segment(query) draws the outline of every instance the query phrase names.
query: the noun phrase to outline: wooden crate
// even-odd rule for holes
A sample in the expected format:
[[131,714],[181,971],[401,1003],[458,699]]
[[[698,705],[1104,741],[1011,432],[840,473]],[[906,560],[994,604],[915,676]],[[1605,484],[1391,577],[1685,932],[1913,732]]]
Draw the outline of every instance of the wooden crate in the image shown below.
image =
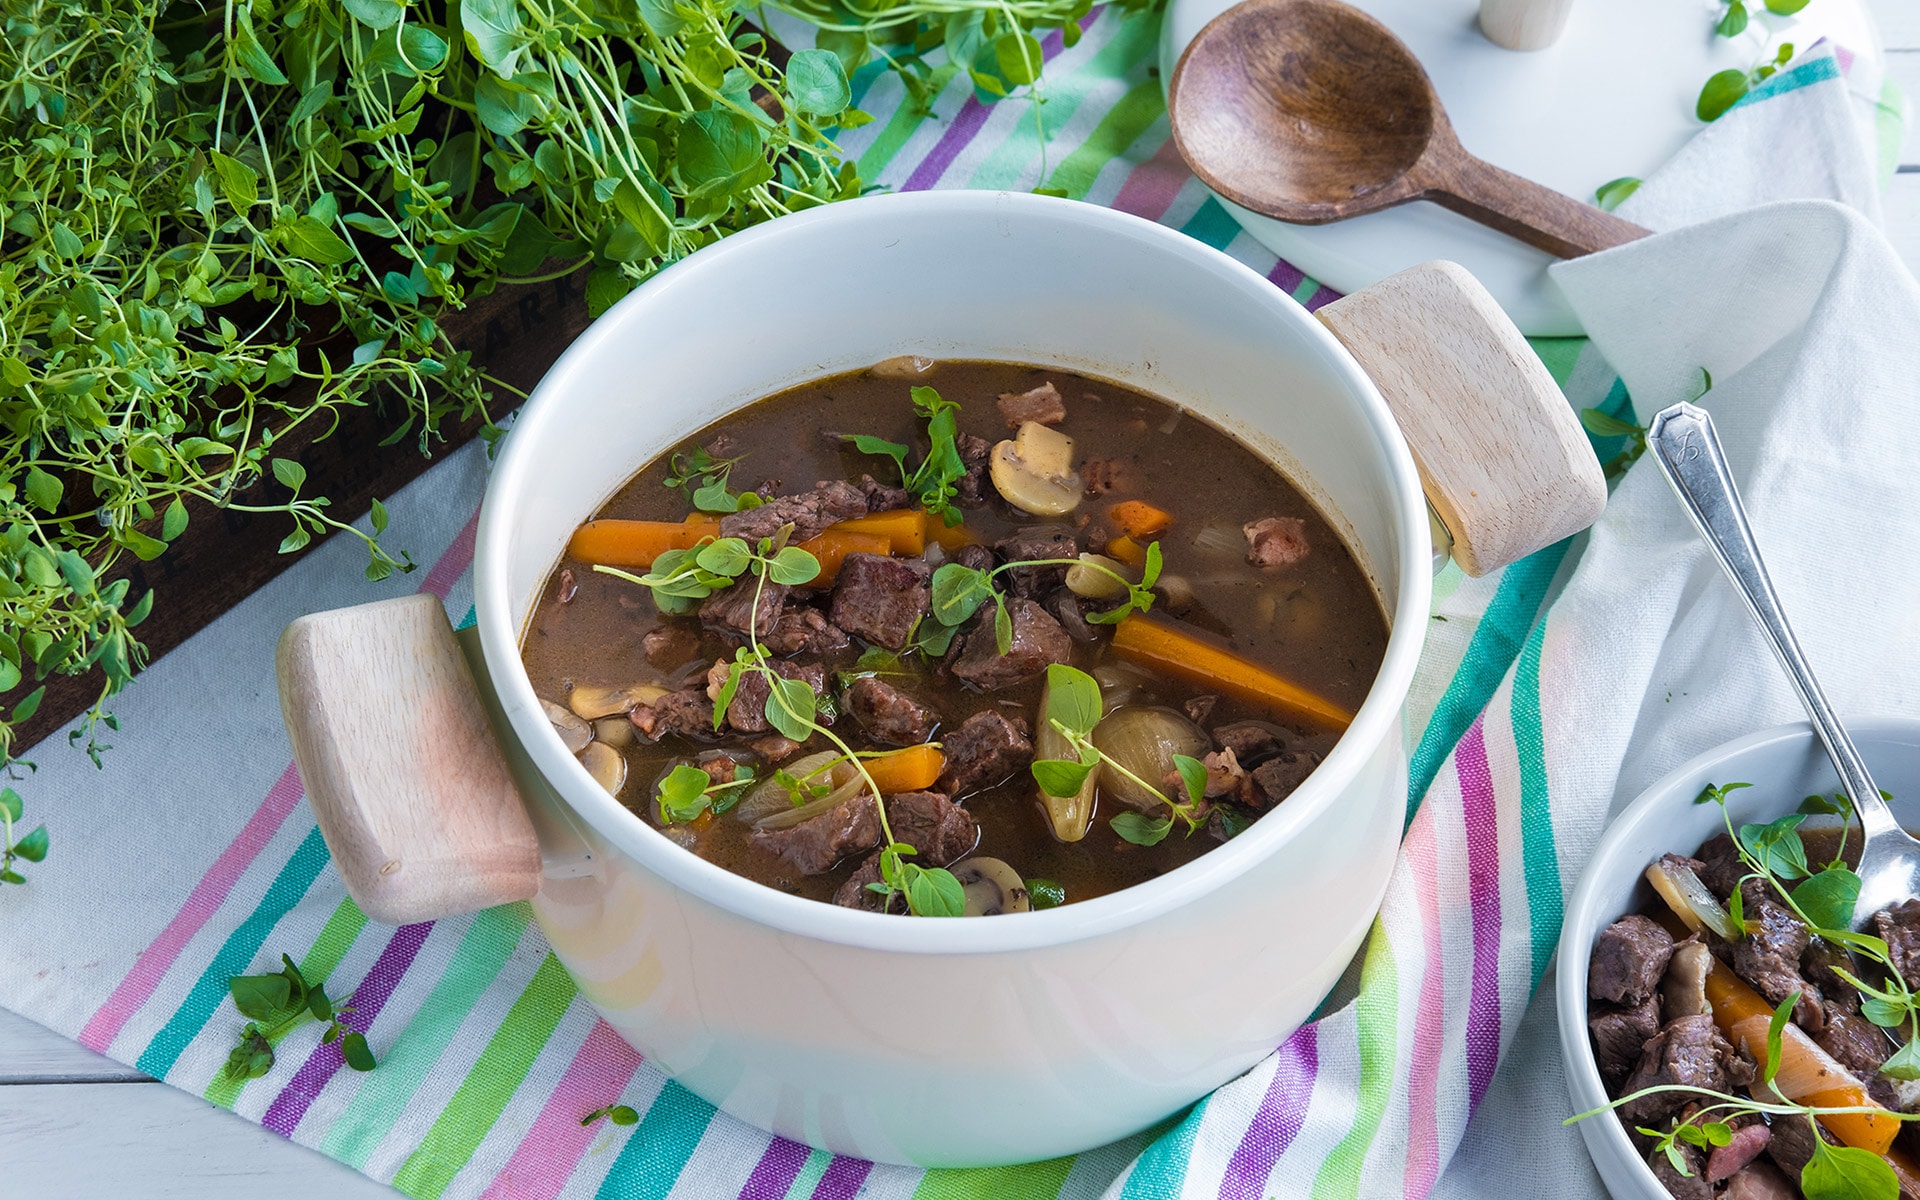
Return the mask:
[[[292,525],[283,515],[237,512],[192,499],[188,529],[158,559],[142,564],[127,554],[108,578],[131,578],[128,606],[149,588],[156,592],[152,614],[136,631],[153,659],[169,652],[310,552],[318,542],[295,554],[278,554],[277,547]],[[275,446],[276,455],[298,461],[307,470],[306,494],[330,497],[332,513],[344,520],[365,515],[373,499],[388,497],[477,434],[480,421],[444,422],[431,458],[421,453],[413,435],[387,448],[378,445],[395,427],[394,416],[371,403],[364,407],[342,409],[340,424],[325,438],[298,434]],[[474,354],[492,376],[528,391],[588,324],[583,271],[545,283],[501,288],[440,321],[455,345]],[[16,733],[16,752],[23,752],[92,706],[102,683],[98,672],[33,681],[30,677],[0,701],[9,709],[42,681],[48,689],[36,714]],[[233,498],[239,504],[283,503],[291,495],[270,474]],[[497,420],[517,405],[518,396],[500,391],[490,413]]]

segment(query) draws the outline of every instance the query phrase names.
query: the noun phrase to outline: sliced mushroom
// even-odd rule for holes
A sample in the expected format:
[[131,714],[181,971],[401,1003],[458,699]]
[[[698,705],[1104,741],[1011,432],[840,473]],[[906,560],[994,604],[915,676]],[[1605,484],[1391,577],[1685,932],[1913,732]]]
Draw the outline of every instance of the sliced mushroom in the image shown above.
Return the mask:
[[992,449],[989,466],[991,480],[1000,495],[1016,508],[1038,515],[1057,516],[1072,511],[1082,499],[1082,482],[1072,466],[1074,439],[1036,422],[1022,424],[1013,439],[999,442]]
[[579,754],[592,740],[592,730],[588,723],[567,709],[550,701],[542,700],[543,710],[569,752]]
[[1069,566],[1065,578],[1066,585],[1075,595],[1085,598],[1104,600],[1118,599],[1128,594],[1128,588],[1122,577],[1126,575],[1125,565],[1107,556],[1084,552],[1079,555],[1082,565]]
[[1662,987],[1666,1018],[1670,1020],[1684,1016],[1711,1015],[1713,1008],[1706,994],[1706,980],[1713,964],[1713,954],[1703,942],[1695,940],[1681,943],[1673,952]]
[[618,749],[624,749],[634,744],[636,740],[636,730],[631,721],[625,714],[602,717],[591,724],[595,740]]
[[996,858],[980,856],[967,859],[948,868],[962,886],[965,896],[964,916],[987,916],[1030,911],[1030,898],[1023,879],[1008,863]]
[[596,741],[588,744],[579,754],[580,761],[601,787],[611,795],[618,795],[627,778],[627,764],[624,756],[611,746]]
[[618,687],[582,684],[574,687],[569,696],[569,707],[575,715],[589,721],[613,715],[625,713],[642,704],[650,704],[667,694],[667,689],[655,685],[633,684]]
[[924,375],[934,367],[936,361],[929,357],[920,355],[901,355],[880,361],[869,368],[869,375],[881,378],[915,378]]

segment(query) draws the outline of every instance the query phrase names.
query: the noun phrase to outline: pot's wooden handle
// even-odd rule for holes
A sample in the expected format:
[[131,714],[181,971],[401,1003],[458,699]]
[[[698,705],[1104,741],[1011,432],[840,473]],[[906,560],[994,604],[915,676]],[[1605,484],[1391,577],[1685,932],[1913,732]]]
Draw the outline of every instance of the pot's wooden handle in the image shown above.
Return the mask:
[[1601,468],[1572,410],[1544,365],[1484,288],[1458,264],[1437,261],[1416,266],[1319,309],[1317,315],[1359,361],[1386,399],[1411,447],[1430,503],[1453,537],[1453,559],[1470,575],[1482,575],[1590,526],[1605,506],[1607,491]]
[[1493,42],[1508,49],[1526,51],[1542,50],[1556,42],[1565,30],[1574,0],[1481,0],[1478,21],[1481,31]]
[[282,711],[309,801],[347,889],[369,918],[398,926],[531,897],[540,887],[541,859],[533,828],[484,713],[472,675],[437,597],[424,594],[303,616],[289,625],[278,642],[277,669]]

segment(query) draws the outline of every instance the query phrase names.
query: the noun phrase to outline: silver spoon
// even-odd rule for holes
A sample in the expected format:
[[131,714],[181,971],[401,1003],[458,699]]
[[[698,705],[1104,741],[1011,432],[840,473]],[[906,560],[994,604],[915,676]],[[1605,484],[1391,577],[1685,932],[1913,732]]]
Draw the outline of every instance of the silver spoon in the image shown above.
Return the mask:
[[1874,913],[1920,894],[1920,843],[1903,829],[1883,799],[1855,745],[1827,701],[1792,632],[1757,547],[1708,412],[1683,401],[1656,414],[1648,431],[1648,446],[1700,532],[1735,585],[1784,668],[1833,763],[1860,822],[1865,839],[1856,873],[1862,881],[1852,924],[1855,931],[1867,931]]

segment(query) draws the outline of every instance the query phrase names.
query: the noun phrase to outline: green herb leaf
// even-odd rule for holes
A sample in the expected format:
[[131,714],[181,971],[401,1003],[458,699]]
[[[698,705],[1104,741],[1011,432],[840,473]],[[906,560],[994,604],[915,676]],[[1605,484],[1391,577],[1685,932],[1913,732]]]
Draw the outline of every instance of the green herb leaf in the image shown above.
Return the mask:
[[1205,764],[1197,758],[1182,754],[1175,754],[1172,760],[1181,778],[1190,802],[1197,804],[1204,798],[1208,774]]
[[810,685],[803,680],[789,679],[769,673],[770,690],[764,709],[767,719],[780,734],[796,742],[803,742],[813,734],[817,697]]
[[796,546],[788,546],[779,551],[769,563],[767,569],[767,577],[771,582],[791,586],[803,585],[816,579],[821,571],[821,564],[814,555]]
[[1596,192],[1596,204],[1605,211],[1613,211],[1639,188],[1643,180],[1635,177],[1619,177],[1601,185]]
[[1702,89],[1696,102],[1696,114],[1700,120],[1707,122],[1715,120],[1746,95],[1750,87],[1747,72],[1731,68],[1716,73],[1710,77]]
[[826,116],[838,113],[847,108],[851,100],[851,89],[846,69],[838,57],[825,50],[810,48],[794,51],[788,63],[787,78],[789,92],[797,109],[802,112]]
[[1803,878],[1810,873],[1804,847],[1797,830],[1806,818],[1804,814],[1793,813],[1766,824],[1743,824],[1739,830],[1739,839],[1742,846],[1767,872],[1781,879],[1790,880]]
[[[662,814],[670,824],[690,822],[704,812],[710,803],[707,793],[712,781],[706,773],[697,767],[684,763],[674,767],[660,783],[658,798]],[[736,676],[740,669],[737,664],[734,669]]]
[[1806,6],[1809,0],[1765,0],[1765,6],[1768,11],[1777,15],[1788,16],[1796,14]]
[[477,60],[501,76],[510,78],[518,73],[527,36],[523,30],[517,0],[461,0],[459,7],[461,27],[467,46]]
[[965,892],[957,878],[943,868],[924,868],[910,864],[904,867],[905,891],[911,913],[921,917],[961,917],[965,910]]
[[1813,875],[1792,891],[1793,901],[1817,929],[1843,929],[1851,925],[1861,885],[1859,876],[1843,864],[1829,867]]
[[291,990],[289,982],[283,974],[231,977],[229,981],[230,992],[236,1007],[242,1014],[271,1025],[285,1018],[290,1004]]
[[1114,816],[1110,823],[1115,833],[1127,842],[1144,846],[1153,846],[1165,839],[1173,824],[1173,816],[1149,818],[1139,812],[1127,811]]
[[1880,1074],[1889,1078],[1905,1081],[1920,1079],[1920,1039],[1914,1039],[1907,1042],[1884,1062],[1879,1069]]
[[1061,798],[1070,798],[1078,795],[1091,771],[1091,766],[1077,761],[1057,759],[1037,759],[1030,765],[1030,770],[1037,783],[1049,795]]
[[1029,896],[1030,905],[1033,910],[1042,910],[1057,907],[1065,902],[1066,896],[1064,887],[1054,880],[1037,877],[1024,880]]
[[639,1115],[634,1108],[626,1105],[615,1105],[606,1110],[609,1121],[618,1126],[629,1127],[638,1123]]
[[1863,997],[1861,1004],[1861,1015],[1870,1022],[1883,1028],[1898,1028],[1906,1022],[1909,1010],[1905,1005],[1897,1004],[1875,997]]
[[52,513],[57,510],[63,496],[63,485],[56,477],[36,466],[29,469],[24,480],[24,489],[29,501],[44,512]]
[[1802,801],[1797,811],[1809,815],[1836,815],[1844,817],[1850,815],[1850,808],[1843,795],[1837,792],[1832,798],[1822,795],[1810,795]]
[[46,827],[42,824],[17,841],[12,848],[13,853],[24,860],[37,863],[43,861],[49,848],[49,835]]
[[972,617],[986,600],[995,594],[988,572],[968,567],[956,562],[941,564],[934,572],[931,581],[931,611],[940,624],[958,627]]
[[1046,689],[1043,710],[1048,720],[1059,722],[1071,736],[1087,737],[1103,715],[1103,702],[1098,682],[1085,672],[1065,664],[1052,664],[1047,668]]
[[995,605],[994,630],[997,654],[1004,656],[1010,652],[1013,639],[1013,630],[1011,618],[1004,598],[997,593],[994,597]]
[[335,1018],[333,1006],[322,984],[313,984],[308,988],[306,1000],[308,1010],[315,1019],[324,1022],[332,1022]]
[[1781,1058],[1781,1045],[1783,1032],[1801,995],[1797,990],[1782,1001],[1775,1009],[1770,1020],[1766,1040],[1766,1060],[1761,1078],[1762,1084],[1771,1085],[1777,1073]]
[[20,797],[16,791],[9,787],[0,788],[0,812],[4,812],[7,820],[13,822],[19,822],[23,817],[24,807]]
[[342,1054],[346,1064],[355,1071],[366,1072],[374,1070],[377,1064],[364,1035],[358,1032],[346,1032],[340,1040]]
[[739,576],[752,564],[753,555],[743,538],[718,538],[698,548],[694,553],[694,560],[697,565],[708,571],[731,578]]
[[900,473],[904,485],[908,477],[905,465],[905,459],[910,450],[907,446],[874,436],[855,434],[842,434],[842,440],[850,442],[862,453],[883,456],[894,461]]
[[1882,1157],[1860,1148],[1828,1145],[1815,1129],[1812,1141],[1814,1154],[1802,1172],[1801,1189],[1808,1200],[1899,1200],[1899,1185],[1893,1170]]
[[[1744,31],[1749,23],[1749,14],[1742,0],[1731,0],[1727,11],[1716,25],[1715,30],[1721,37],[1732,38]],[[1770,8],[1774,0],[1769,0]]]

